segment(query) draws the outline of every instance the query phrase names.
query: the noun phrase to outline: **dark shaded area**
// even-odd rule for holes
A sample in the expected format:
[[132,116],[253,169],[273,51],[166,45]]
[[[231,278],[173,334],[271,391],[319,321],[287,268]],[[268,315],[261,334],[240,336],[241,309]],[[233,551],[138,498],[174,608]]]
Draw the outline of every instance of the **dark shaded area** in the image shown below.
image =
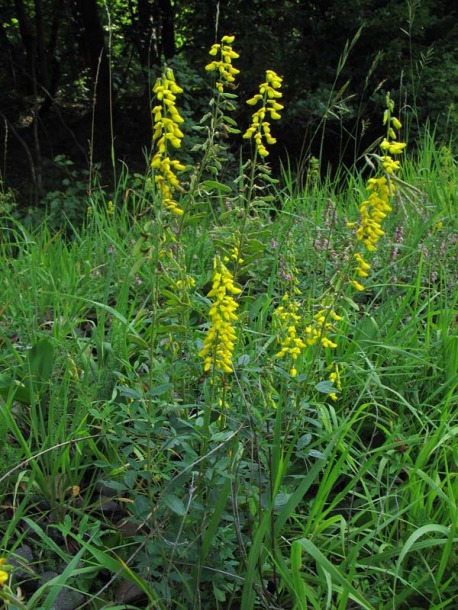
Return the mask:
[[[241,72],[238,92],[240,101],[252,95],[268,67],[284,75],[284,110],[277,146],[271,158],[274,165],[287,153],[294,163],[304,161],[312,154],[322,159],[322,170],[355,163],[364,151],[381,132],[381,117],[386,91],[390,91],[404,119],[408,118],[410,138],[414,139],[420,125],[431,120],[440,138],[449,139],[458,126],[458,112],[454,104],[458,96],[458,24],[456,3],[449,0],[376,0],[359,0],[351,4],[338,0],[287,0],[281,4],[260,0],[249,2],[242,0],[203,1],[165,0],[109,0],[106,4],[93,0],[0,0],[0,173],[3,193],[12,188],[23,206],[46,206],[46,195],[82,172],[90,185],[91,176],[84,173],[100,164],[104,185],[114,180],[113,163],[125,162],[131,171],[145,171],[145,150],[151,146],[151,86],[165,62],[174,67],[187,94],[184,109],[186,118],[198,120],[207,104],[209,90],[204,80],[209,47],[224,33],[235,34]],[[241,101],[238,120],[242,128],[250,118]]]

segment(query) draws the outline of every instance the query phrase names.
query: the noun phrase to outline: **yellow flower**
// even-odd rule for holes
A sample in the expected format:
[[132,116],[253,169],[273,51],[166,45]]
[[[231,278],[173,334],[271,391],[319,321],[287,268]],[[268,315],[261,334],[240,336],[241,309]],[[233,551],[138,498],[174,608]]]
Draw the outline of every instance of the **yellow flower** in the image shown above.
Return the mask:
[[279,120],[281,117],[279,111],[285,107],[276,101],[282,97],[282,93],[279,90],[282,84],[282,79],[273,70],[266,70],[266,81],[260,85],[259,92],[247,101],[247,104],[253,106],[261,102],[261,107],[253,114],[251,126],[246,131],[242,138],[249,139],[254,139],[258,154],[262,157],[266,157],[269,153],[264,143],[271,145],[276,143],[276,139],[272,137],[269,122],[265,119],[268,114],[271,120]]
[[369,264],[365,261],[360,253],[355,253],[354,257],[357,263],[356,268],[357,275],[360,277],[368,277],[368,272],[371,268],[371,265]]
[[[329,379],[336,389],[336,390],[340,391],[342,390],[342,386],[339,365],[335,363],[332,365],[333,369],[329,376]],[[338,395],[334,392],[329,395],[334,402],[338,400]]]
[[406,146],[407,145],[406,143],[396,142],[392,142],[385,138],[379,146],[383,149],[381,150],[387,151],[391,154],[401,154]]
[[206,71],[219,73],[219,79],[216,83],[216,87],[219,93],[224,93],[224,86],[228,84],[233,87],[235,82],[235,77],[241,72],[232,65],[232,60],[239,58],[239,54],[234,51],[231,46],[235,39],[235,36],[223,36],[220,44],[213,44],[209,52],[210,56],[215,57],[219,54],[221,58],[218,60],[214,60],[205,66]]
[[350,284],[358,291],[362,291],[364,290],[364,286],[355,280],[350,280]]
[[312,331],[310,335],[310,341],[314,341],[315,344],[319,339],[323,347],[333,349],[337,347],[337,343],[329,339],[329,334],[336,331],[329,319],[337,321],[342,319],[342,317],[336,314],[331,305],[327,305],[323,303],[324,308],[319,311],[314,315],[314,319],[312,325]]
[[[360,204],[360,223],[347,223],[348,228],[356,228],[356,238],[362,242],[368,251],[375,251],[379,240],[384,234],[382,227],[382,221],[392,209],[390,205],[390,200],[396,192],[395,184],[391,180],[391,176],[400,169],[400,160],[394,160],[390,155],[400,155],[404,150],[407,143],[396,142],[397,132],[402,126],[401,122],[391,114],[394,109],[394,103],[388,94],[386,98],[387,107],[383,117],[383,124],[387,126],[387,135],[383,140],[380,146],[384,153],[381,157],[381,165],[386,175],[368,179],[366,188],[370,195]],[[355,270],[358,278],[368,277],[368,272],[371,267],[358,252],[355,254],[356,264]],[[357,280],[352,278],[349,282],[355,290],[362,291],[365,287]]]
[[400,169],[400,161],[398,160],[393,160],[390,156],[386,155],[387,156],[382,157],[382,166],[385,171],[389,174],[393,174],[395,172]]
[[328,347],[332,349],[333,349],[337,347],[337,343],[334,342],[328,338],[324,336],[321,339],[321,343],[323,346],[324,347]]
[[184,291],[188,289],[190,289],[194,287],[196,283],[194,279],[190,276],[186,274],[183,279],[177,280],[176,284],[179,289]]
[[8,567],[4,564],[6,564],[6,559],[4,558],[0,558],[0,588],[8,581],[9,577],[7,570],[1,569],[1,565],[2,566]]
[[381,222],[392,209],[389,204],[389,200],[395,185],[389,185],[385,176],[368,179],[367,189],[370,193],[369,197],[363,201],[360,207],[360,211],[361,219],[360,224],[356,231],[356,238],[363,241],[368,251],[375,251],[377,242],[384,233],[381,227]]
[[244,260],[240,255],[238,246],[233,246],[231,249],[231,257],[237,264],[241,264],[245,261]]
[[442,221],[438,221],[434,226],[433,228],[433,232],[438,232],[442,231],[443,227],[443,223]]
[[157,150],[151,162],[151,166],[155,171],[154,181],[162,199],[163,206],[175,215],[182,215],[183,211],[173,197],[173,193],[181,188],[179,180],[175,172],[184,170],[185,166],[177,160],[172,160],[167,153],[168,143],[176,149],[181,147],[181,142],[184,135],[179,126],[184,120],[179,113],[175,105],[176,95],[182,93],[183,89],[176,84],[173,71],[167,67],[162,77],[157,80],[153,88],[157,100],[163,103],[154,107],[152,111],[154,120],[153,139],[156,145]]
[[[281,358],[289,356],[293,362],[289,374],[293,377],[297,375],[296,361],[304,349],[311,347],[320,342],[323,347],[333,349],[337,347],[337,343],[333,341],[329,338],[329,334],[336,331],[329,320],[341,321],[342,317],[335,312],[330,305],[323,304],[323,308],[314,315],[311,323],[304,327],[299,313],[300,305],[298,301],[290,299],[289,295],[285,294],[282,300],[284,304],[278,307],[274,312],[274,318],[282,336],[280,343],[281,348],[275,355],[276,358]],[[302,326],[303,339],[298,335]]]
[[239,305],[232,296],[240,293],[241,289],[235,286],[232,275],[219,258],[215,256],[212,288],[206,296],[214,298],[209,312],[211,324],[204,340],[203,348],[199,351],[199,356],[204,358],[204,371],[208,371],[213,367],[226,373],[233,373],[232,357],[235,346],[236,334],[233,324],[239,319],[235,313]]
[[281,358],[287,355],[291,356],[296,361],[302,350],[306,347],[306,343],[297,335],[297,327],[301,319],[298,313],[300,306],[297,300],[290,300],[289,294],[285,294],[282,299],[284,304],[276,309],[274,313],[274,317],[281,333],[285,335],[281,341],[281,348],[276,357]]

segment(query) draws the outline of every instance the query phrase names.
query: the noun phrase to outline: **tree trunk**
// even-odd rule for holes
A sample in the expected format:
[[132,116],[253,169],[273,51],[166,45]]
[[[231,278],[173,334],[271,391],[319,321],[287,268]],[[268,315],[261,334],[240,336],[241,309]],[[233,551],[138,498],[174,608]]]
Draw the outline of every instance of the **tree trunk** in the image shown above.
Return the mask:
[[[136,31],[136,43],[138,50],[141,65],[145,68],[151,68],[152,66],[160,64],[162,58],[169,59],[175,55],[176,51],[174,24],[174,11],[170,0],[137,0],[137,4],[136,19],[133,19],[134,27]],[[135,12],[131,2],[131,11],[134,16]]]
[[137,0],[137,21],[135,29],[137,30],[137,46],[141,65],[145,68],[148,68],[159,63],[159,54],[157,30],[157,26],[159,14],[156,0]]
[[36,57],[35,52],[35,37],[25,10],[22,0],[15,0],[15,5],[17,18],[22,41],[24,48],[26,57],[25,80],[28,91],[29,94],[34,92],[36,88],[36,78],[35,61]]
[[94,107],[95,141],[92,141],[92,151],[95,155],[104,157],[111,147],[112,109],[112,99],[110,65],[109,49],[105,39],[105,34],[100,21],[96,0],[75,0],[74,5],[76,23],[78,24],[78,35],[80,50],[86,64],[90,68],[94,86]]
[[174,23],[174,14],[172,5],[170,0],[159,0],[160,17],[161,25],[161,49],[165,59],[169,59],[175,56],[176,50]]

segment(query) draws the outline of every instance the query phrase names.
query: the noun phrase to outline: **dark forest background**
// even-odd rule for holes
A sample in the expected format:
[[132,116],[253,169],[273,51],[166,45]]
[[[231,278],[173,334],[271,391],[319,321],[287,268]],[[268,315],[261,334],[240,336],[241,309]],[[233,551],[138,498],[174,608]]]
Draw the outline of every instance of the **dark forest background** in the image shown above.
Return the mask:
[[320,158],[323,171],[356,162],[379,133],[386,91],[392,92],[412,145],[423,127],[430,125],[439,139],[449,142],[458,126],[458,16],[456,0],[286,0],[277,3],[269,0],[105,0],[0,0],[0,177],[3,202],[14,197],[24,207],[45,207],[56,194],[85,188],[95,169],[108,187],[121,167],[128,167],[130,172],[144,172],[151,144],[151,87],[165,64],[172,66],[185,92],[180,105],[186,117],[188,142],[196,142],[191,128],[208,108],[210,84],[204,69],[210,46],[224,34],[235,34],[240,67],[238,122],[243,127],[249,119],[242,101],[254,93],[267,67],[284,76],[285,109],[281,125],[277,127],[278,143],[272,159],[274,167],[287,158],[294,167],[300,167],[312,154]]

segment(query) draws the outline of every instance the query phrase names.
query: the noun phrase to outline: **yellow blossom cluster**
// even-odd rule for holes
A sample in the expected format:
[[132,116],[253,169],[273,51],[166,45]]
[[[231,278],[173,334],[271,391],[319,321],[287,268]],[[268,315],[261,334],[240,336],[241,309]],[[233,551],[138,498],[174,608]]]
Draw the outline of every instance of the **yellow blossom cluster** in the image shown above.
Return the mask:
[[282,84],[282,78],[271,70],[266,70],[266,81],[260,85],[259,92],[249,100],[247,100],[247,104],[254,106],[261,101],[261,107],[252,115],[252,123],[243,136],[246,139],[254,139],[258,153],[262,157],[266,157],[269,153],[265,145],[271,145],[276,143],[276,139],[271,135],[270,126],[267,115],[270,115],[270,120],[278,120],[282,117],[278,112],[285,107],[277,101],[282,98],[282,94],[279,90]]
[[204,358],[204,371],[208,371],[213,367],[226,373],[233,373],[232,360],[236,338],[234,324],[238,318],[236,312],[238,305],[233,296],[241,293],[241,289],[235,286],[232,275],[217,255],[214,260],[214,267],[212,287],[207,296],[214,299],[210,308],[209,315],[211,324],[204,340],[203,348],[199,351],[199,356]]
[[176,284],[179,289],[185,291],[194,287],[196,283],[193,277],[187,274],[186,274],[183,279],[181,279],[177,280]]
[[[380,145],[382,152],[380,159],[385,175],[369,179],[367,185],[368,197],[360,204],[360,222],[356,229],[356,238],[362,242],[367,250],[371,252],[377,250],[377,243],[384,234],[382,227],[382,222],[388,213],[392,211],[390,201],[397,189],[390,179],[393,174],[400,169],[400,161],[393,159],[392,155],[401,155],[407,144],[396,141],[398,130],[403,126],[397,118],[392,116],[394,108],[394,103],[387,94],[387,108],[384,114],[383,122],[387,127],[387,134]],[[360,253],[355,253],[355,271],[358,278],[366,278],[371,267]],[[351,279],[350,284],[358,291],[364,290],[363,284],[357,279]],[[350,228],[355,227],[357,223],[349,223]]]
[[7,567],[6,564],[6,559],[4,558],[0,558],[0,588],[8,581],[9,577],[8,572],[4,569],[2,569],[2,566]]
[[323,347],[333,349],[337,347],[337,344],[329,338],[329,335],[335,331],[332,321],[338,321],[342,320],[342,317],[336,313],[332,307],[328,306],[324,306],[313,316],[313,320],[305,329],[305,340],[308,346],[313,346],[319,341]]
[[388,94],[387,99],[387,108],[384,113],[383,124],[387,126],[387,137],[384,138],[380,146],[382,150],[383,154],[381,158],[383,168],[387,174],[393,174],[400,169],[400,160],[395,160],[389,155],[398,155],[402,153],[406,146],[407,143],[397,142],[397,132],[401,129],[402,125],[400,121],[391,114],[394,109],[394,103]]
[[235,245],[230,248],[230,258],[229,256],[225,256],[224,258],[224,262],[228,262],[232,259],[238,265],[243,264],[244,260],[240,255],[240,253],[239,246]]
[[390,198],[393,191],[394,185],[389,184],[385,176],[380,177],[369,179],[366,187],[369,192],[369,196],[360,206],[361,223],[356,232],[357,239],[362,241],[368,251],[375,251],[378,240],[385,234],[381,228],[381,224],[383,220],[392,209],[389,203]]
[[230,261],[235,263],[235,269],[245,261],[242,255],[241,248],[243,241],[243,237],[238,229],[233,231],[230,239],[231,245],[228,244],[227,254],[222,258],[225,263],[231,262]]
[[170,158],[168,152],[169,143],[175,149],[180,148],[182,139],[184,135],[179,126],[184,120],[179,113],[175,105],[176,95],[182,93],[183,89],[177,85],[172,69],[166,69],[164,75],[156,81],[153,90],[159,103],[153,109],[154,128],[153,139],[157,149],[150,166],[155,170],[155,182],[158,190],[162,197],[162,202],[165,208],[177,215],[184,214],[182,210],[174,199],[174,192],[180,189],[180,181],[175,172],[184,170],[185,166],[178,161]]
[[232,60],[239,58],[239,54],[235,52],[231,46],[235,39],[235,36],[223,36],[220,44],[214,44],[209,52],[210,56],[215,57],[219,55],[220,59],[211,61],[205,68],[208,72],[219,72],[219,79],[216,83],[216,88],[220,93],[224,93],[224,85],[227,84],[234,86],[235,76],[241,72],[232,65]]
[[[333,369],[329,375],[329,379],[336,389],[340,391],[342,390],[342,385],[339,365],[333,362],[332,369]],[[338,395],[334,392],[330,394],[330,398],[334,401],[338,400]]]
[[302,326],[302,320],[299,314],[300,305],[297,300],[291,300],[288,293],[283,296],[283,305],[279,306],[274,313],[274,317],[283,335],[281,342],[281,348],[275,355],[278,359],[289,355],[293,359],[293,364],[290,370],[290,376],[296,377],[298,372],[295,363],[301,353],[305,348],[310,347],[320,342],[323,347],[332,349],[337,347],[337,344],[329,338],[329,335],[335,331],[332,321],[343,320],[331,307],[323,306],[313,317],[312,321],[302,329],[302,338],[299,334],[298,328]]
[[293,361],[293,364],[290,370],[290,376],[296,377],[298,372],[294,363],[297,359],[303,349],[307,347],[306,343],[301,338],[297,336],[297,326],[302,321],[298,314],[299,304],[296,300],[291,300],[287,292],[283,297],[284,305],[278,307],[274,313],[275,318],[281,329],[286,333],[281,343],[281,349],[275,356],[279,358],[290,355]]

